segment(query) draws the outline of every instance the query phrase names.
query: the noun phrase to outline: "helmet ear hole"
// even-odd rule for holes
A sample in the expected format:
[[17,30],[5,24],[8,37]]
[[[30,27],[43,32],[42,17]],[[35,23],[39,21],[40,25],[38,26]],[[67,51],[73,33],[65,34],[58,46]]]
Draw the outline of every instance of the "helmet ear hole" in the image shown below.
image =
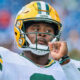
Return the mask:
[[26,40],[23,47],[24,49],[26,45],[26,47],[29,47],[29,44]]
[[17,36],[17,32],[15,32],[16,37]]

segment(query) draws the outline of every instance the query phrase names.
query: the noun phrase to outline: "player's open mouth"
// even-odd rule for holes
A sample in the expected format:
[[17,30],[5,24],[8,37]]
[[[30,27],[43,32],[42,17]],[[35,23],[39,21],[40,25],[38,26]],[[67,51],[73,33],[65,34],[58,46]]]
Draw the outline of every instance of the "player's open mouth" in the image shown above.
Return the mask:
[[43,45],[47,45],[47,41],[44,39],[38,39],[37,43]]

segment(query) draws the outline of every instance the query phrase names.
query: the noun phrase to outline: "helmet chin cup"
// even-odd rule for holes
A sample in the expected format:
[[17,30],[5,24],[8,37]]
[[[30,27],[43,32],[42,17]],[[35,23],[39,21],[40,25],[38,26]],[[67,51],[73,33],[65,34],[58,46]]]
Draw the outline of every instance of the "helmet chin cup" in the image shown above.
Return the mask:
[[45,55],[49,53],[49,51],[45,51],[39,50],[28,48],[25,50],[30,51],[34,54],[36,55],[40,55],[39,56]]
[[41,56],[45,55],[49,53],[49,51],[36,50],[37,49],[27,48],[22,48],[18,47],[20,50],[25,51],[31,51],[33,54]]
[[49,46],[37,44],[37,47],[36,44],[32,44],[28,46],[31,48],[38,49],[38,50],[42,50],[46,51],[49,50],[48,47]]

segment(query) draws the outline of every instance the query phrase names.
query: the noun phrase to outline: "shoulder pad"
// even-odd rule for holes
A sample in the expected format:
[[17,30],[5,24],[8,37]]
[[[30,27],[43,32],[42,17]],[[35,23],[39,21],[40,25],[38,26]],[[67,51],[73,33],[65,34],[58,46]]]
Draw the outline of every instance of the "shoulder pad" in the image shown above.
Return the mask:
[[78,68],[80,69],[80,61],[71,59],[72,63]]

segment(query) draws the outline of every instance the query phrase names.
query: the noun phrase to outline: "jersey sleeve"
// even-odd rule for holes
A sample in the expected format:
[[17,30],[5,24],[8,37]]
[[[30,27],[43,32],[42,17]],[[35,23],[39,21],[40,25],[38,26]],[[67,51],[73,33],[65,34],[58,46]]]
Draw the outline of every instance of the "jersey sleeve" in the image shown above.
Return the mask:
[[65,74],[68,79],[69,80],[80,80],[80,73],[76,66],[70,61],[70,62],[64,65],[62,65],[63,71],[64,69]]
[[[24,58],[19,55],[18,54],[11,51],[5,48],[1,47],[0,48],[0,80],[18,80],[21,78],[18,79],[18,76],[20,75],[18,75],[20,71],[16,71],[18,70],[18,66],[22,65],[22,66],[26,64],[22,62],[25,62],[23,60]],[[16,72],[16,73],[15,74],[15,72]]]

